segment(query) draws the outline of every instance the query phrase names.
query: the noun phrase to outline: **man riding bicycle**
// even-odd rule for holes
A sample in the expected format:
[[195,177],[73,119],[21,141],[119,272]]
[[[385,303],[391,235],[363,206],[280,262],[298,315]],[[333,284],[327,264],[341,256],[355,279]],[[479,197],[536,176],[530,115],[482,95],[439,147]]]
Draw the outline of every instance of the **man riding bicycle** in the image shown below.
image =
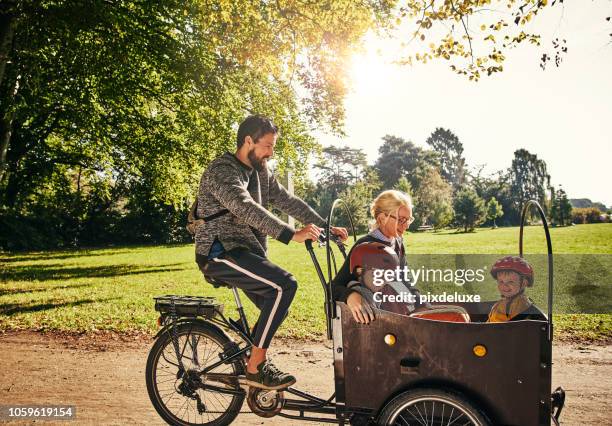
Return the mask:
[[[306,239],[316,240],[325,221],[301,199],[288,193],[267,168],[267,160],[272,157],[279,131],[270,119],[259,115],[251,115],[238,126],[237,149],[234,154],[226,153],[214,160],[203,174],[199,185],[197,216],[210,218],[197,228],[195,236],[196,244],[196,261],[204,276],[240,288],[261,311],[253,332],[253,344],[247,365],[246,380],[249,386],[266,389],[282,389],[295,384],[295,376],[282,372],[267,360],[266,352],[275,333],[285,317],[297,289],[297,282],[292,275],[267,259],[267,234],[286,244],[292,241],[303,243]],[[307,225],[297,231],[267,210],[269,204]],[[348,236],[345,228],[331,228],[332,232],[344,239]]]

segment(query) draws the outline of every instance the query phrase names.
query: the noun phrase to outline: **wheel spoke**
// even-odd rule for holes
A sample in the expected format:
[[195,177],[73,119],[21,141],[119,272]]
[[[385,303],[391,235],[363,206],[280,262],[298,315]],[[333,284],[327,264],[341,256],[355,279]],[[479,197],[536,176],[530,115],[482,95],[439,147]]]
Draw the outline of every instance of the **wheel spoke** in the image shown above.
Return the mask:
[[421,414],[419,408],[418,410],[418,406],[415,405],[414,407],[416,408],[417,412],[419,415],[419,416],[423,422],[424,425],[427,426],[427,423],[425,419],[424,420]]
[[[454,407],[450,407],[452,408],[451,413],[449,417],[449,421],[450,422],[450,421],[452,418],[453,413],[454,411]],[[450,423],[448,423],[447,422],[447,426],[449,426]]]
[[177,380],[175,376],[173,377],[169,377],[171,378],[163,380],[156,382],[159,384],[161,384],[170,382],[174,381],[175,383],[176,381]]
[[203,365],[207,365],[209,363],[211,356],[215,355],[214,354],[214,346],[209,347],[208,344],[205,346],[206,350],[206,357],[203,361]]
[[[421,425],[425,424],[422,421],[422,416],[421,419],[417,418],[411,410],[410,412],[410,408],[412,407],[408,407],[406,410],[415,420],[419,422],[420,426]],[[427,426],[426,423],[425,426]]]
[[453,425],[454,423],[462,417],[464,416],[464,414],[462,411],[459,416],[453,420],[450,424],[449,422],[449,426]]
[[399,397],[384,410],[381,415],[383,421],[399,426],[411,425],[430,426],[476,426],[485,423],[478,411],[467,401],[463,401],[460,397],[442,390],[422,390],[408,391]]
[[400,413],[398,416],[407,426],[410,426],[410,423],[405,419],[404,418]]
[[435,426],[434,423],[434,419],[435,405],[435,401],[432,401],[432,421],[431,426]]

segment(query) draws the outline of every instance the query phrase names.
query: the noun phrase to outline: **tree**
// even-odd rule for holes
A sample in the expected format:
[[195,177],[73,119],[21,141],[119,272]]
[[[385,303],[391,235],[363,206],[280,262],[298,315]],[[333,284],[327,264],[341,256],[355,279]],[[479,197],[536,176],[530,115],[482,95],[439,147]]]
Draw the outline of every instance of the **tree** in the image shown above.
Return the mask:
[[552,202],[551,215],[554,223],[561,226],[564,226],[570,223],[572,219],[572,206],[569,200],[565,191],[561,188],[555,192],[554,200],[553,198]]
[[447,201],[443,201],[434,205],[430,217],[431,222],[435,229],[437,231],[450,225],[454,219],[454,213],[452,203]]
[[437,228],[441,228],[449,224],[453,218],[452,207],[452,189],[449,183],[444,180],[436,168],[430,168],[421,181],[418,189],[414,191],[414,198],[415,208],[413,214],[415,217],[415,223],[424,224],[430,224]]
[[323,158],[315,166],[320,172],[320,181],[327,187],[331,189],[334,196],[339,193],[350,184],[356,182],[361,177],[366,166],[366,154],[360,149],[345,147],[328,146],[322,150]]
[[535,155],[530,153],[524,149],[515,150],[510,172],[510,184],[514,202],[519,211],[522,211],[524,203],[531,199],[536,199],[544,208],[546,203],[546,189],[550,187],[550,177],[547,172],[546,163]]
[[402,176],[406,177],[410,183],[413,189],[417,189],[421,181],[430,168],[438,166],[435,153],[421,149],[411,142],[395,136],[387,135],[382,138],[383,142],[379,149],[379,156],[374,166],[382,182],[384,187],[395,187]]
[[520,220],[520,212],[515,204],[515,198],[512,191],[511,184],[511,178],[509,170],[502,170],[487,176],[482,175],[484,166],[480,166],[468,173],[469,182],[479,196],[484,199],[490,199],[494,197],[501,206],[503,213],[501,217],[504,225],[517,225]]
[[484,200],[478,196],[474,190],[470,188],[465,188],[457,193],[453,204],[455,213],[455,218],[460,225],[464,227],[464,232],[468,232],[468,230],[473,230],[475,226],[476,226],[483,222],[486,216],[486,209]]
[[343,118],[342,98],[346,90],[343,78],[349,56],[366,30],[382,20],[388,7],[377,2],[351,5],[341,1],[332,5],[235,2],[170,1],[158,2],[71,2],[12,0],[0,7],[0,21],[3,25],[0,56],[0,178],[8,192],[18,192],[28,175],[45,179],[57,163],[106,171],[107,166],[134,176],[154,165],[173,177],[183,173],[170,195],[163,184],[155,196],[176,201],[188,194],[205,162],[233,145],[234,126],[247,112],[256,111],[273,116],[284,132],[279,142],[282,163],[303,170],[306,156],[312,151],[315,142],[307,136],[307,124],[317,124],[341,133]]
[[[344,200],[351,214],[357,233],[367,232],[369,219],[369,207],[377,192],[379,192],[381,187],[380,182],[376,173],[372,168],[367,168],[362,177],[357,180],[354,184],[348,187],[340,194],[340,198]],[[344,226],[349,226],[348,218],[343,210],[340,210],[337,224]]]
[[434,132],[427,138],[426,143],[431,146],[434,151],[438,154],[440,165],[440,175],[452,185],[455,192],[461,188],[465,182],[465,158],[462,157],[463,150],[463,146],[456,135],[452,131],[442,128],[436,128]]
[[[137,198],[131,188],[147,186],[151,202],[172,207],[178,213],[193,191],[203,168],[213,158],[234,146],[235,126],[247,113],[258,112],[272,116],[282,131],[277,146],[280,173],[289,166],[299,180],[305,174],[308,155],[318,147],[308,130],[315,126],[342,134],[344,78],[350,56],[367,30],[388,20],[389,4],[377,1],[354,4],[347,1],[301,4],[278,2],[176,0],[139,2],[78,0],[73,2],[9,0],[0,5],[0,208],[20,221],[44,204],[40,196],[50,185],[70,182],[62,191],[48,191],[57,198],[55,204],[78,198],[77,186],[70,176],[93,174],[112,188],[110,202],[101,203],[109,217],[121,205],[121,215],[147,197]],[[57,213],[73,211],[69,205],[58,206]],[[86,223],[88,213],[74,211]]]
[[[410,64],[414,61],[426,63],[433,60],[445,60],[449,62],[451,70],[472,80],[479,80],[482,75],[490,75],[502,71],[506,57],[505,52],[522,44],[541,46],[543,37],[536,32],[530,32],[526,27],[548,8],[563,8],[563,0],[502,0],[496,3],[501,10],[495,10],[490,0],[435,0],[429,1],[409,0],[398,8],[398,25],[409,25],[413,28],[411,38],[405,45],[413,46],[411,42],[415,40],[423,44],[414,48],[415,53],[404,54],[403,63]],[[540,58],[540,65],[544,70],[548,63],[554,60],[556,66],[560,65],[563,57],[567,52],[567,41],[561,37],[550,40],[554,53],[544,51]],[[610,18],[602,16],[600,24],[603,30]],[[563,11],[558,11],[562,18]]]
[[320,171],[314,193],[310,195],[306,198],[317,211],[328,212],[334,200],[342,196],[349,187],[358,183],[361,179],[366,178],[367,173],[366,157],[362,150],[348,147],[341,147],[331,146],[323,149],[322,154],[322,159],[314,166]]
[[413,197],[414,193],[413,195],[412,187],[410,183],[406,177],[402,176],[398,181],[394,188],[405,193],[406,194],[412,197]]
[[493,228],[498,228],[495,222],[497,218],[498,218],[504,215],[503,209],[495,197],[492,197],[487,203],[486,207],[487,211],[487,219],[493,221]]
[[[303,187],[298,194],[311,206],[317,211],[323,215],[328,214],[332,204],[336,198],[341,198],[345,203],[351,213],[355,227],[358,232],[364,232],[367,230],[369,217],[369,207],[376,194],[380,191],[381,187],[380,181],[375,171],[370,167],[365,167],[361,176],[352,184],[348,184],[334,197],[330,189],[324,182],[320,181],[316,184],[309,181]],[[333,220],[335,225],[349,226],[348,218],[343,208],[337,209]]]

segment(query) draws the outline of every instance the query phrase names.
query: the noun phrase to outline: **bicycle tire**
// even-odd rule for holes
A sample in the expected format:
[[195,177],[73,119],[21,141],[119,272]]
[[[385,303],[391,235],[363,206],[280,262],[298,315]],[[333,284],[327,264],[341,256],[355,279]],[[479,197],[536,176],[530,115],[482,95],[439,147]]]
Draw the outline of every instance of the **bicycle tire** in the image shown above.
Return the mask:
[[[178,363],[174,364],[166,358],[173,357],[176,361],[176,356],[170,332],[161,334],[154,343],[149,353],[146,368],[146,382],[148,392],[151,402],[162,419],[171,425],[184,426],[200,425],[211,426],[225,426],[230,424],[239,413],[244,401],[245,395],[231,395],[227,408],[222,411],[206,411],[206,422],[203,415],[199,413],[200,421],[191,422],[189,414],[186,419],[180,417],[167,406],[174,396],[164,402],[164,395],[160,394],[158,379],[158,372],[160,361],[174,365],[176,369],[174,373],[177,377],[174,383],[175,395],[187,401],[182,403],[191,407],[189,398],[177,392],[177,385],[180,381]],[[214,328],[201,322],[192,322],[177,325],[177,334],[179,341],[184,338],[183,355],[188,349],[187,343],[192,341],[195,335],[199,337],[194,346],[190,343],[189,354],[196,359],[200,358],[197,351],[203,338],[206,345],[210,344],[212,348],[206,350],[204,364],[200,369],[219,360],[218,353],[223,351],[224,346],[230,342],[229,338]],[[224,364],[218,369],[230,370],[225,373],[238,376],[244,374],[244,364],[242,360],[238,360],[230,364]],[[172,382],[172,367],[168,367],[169,371],[164,373],[166,383]],[[207,408],[214,399],[220,400],[216,398],[205,398],[202,402]],[[216,392],[198,388],[197,393],[211,393],[226,396]],[[182,355],[183,363],[189,364],[188,357]],[[211,420],[208,414],[222,414]],[[189,366],[185,364],[185,368],[189,370]],[[198,417],[195,412],[193,417]],[[205,362],[211,358],[211,362]],[[216,368],[213,372],[219,372]]]
[[[381,412],[377,424],[387,426],[439,425],[452,424],[461,417],[465,417],[469,426],[491,426],[492,424],[484,413],[477,408],[462,395],[448,390],[431,388],[427,389],[409,390],[399,395],[389,402]],[[467,424],[462,422],[457,424]]]

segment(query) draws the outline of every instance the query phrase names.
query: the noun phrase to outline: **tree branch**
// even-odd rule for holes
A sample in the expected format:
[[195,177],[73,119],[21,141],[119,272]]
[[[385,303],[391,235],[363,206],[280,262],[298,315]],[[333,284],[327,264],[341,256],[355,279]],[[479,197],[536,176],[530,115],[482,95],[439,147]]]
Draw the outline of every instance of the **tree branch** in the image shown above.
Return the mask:
[[468,29],[464,20],[463,14],[458,12],[455,7],[454,4],[453,0],[451,0],[450,3],[453,10],[453,11],[459,15],[460,19],[465,31],[466,35],[468,39],[469,47],[470,49],[471,63],[474,64],[474,57],[472,45],[471,41],[471,37],[469,33]]

